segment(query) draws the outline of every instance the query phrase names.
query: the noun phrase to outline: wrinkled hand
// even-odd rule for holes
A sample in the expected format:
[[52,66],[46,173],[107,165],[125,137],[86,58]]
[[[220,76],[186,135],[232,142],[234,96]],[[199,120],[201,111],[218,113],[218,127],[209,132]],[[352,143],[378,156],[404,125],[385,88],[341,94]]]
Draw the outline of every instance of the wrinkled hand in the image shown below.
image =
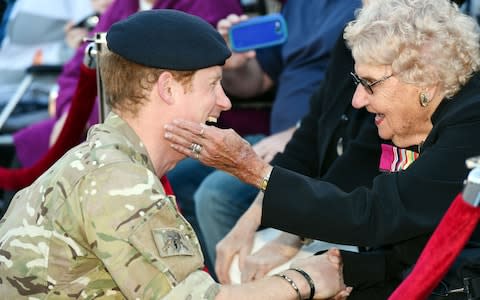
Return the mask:
[[[165,125],[165,138],[171,142],[171,147],[177,151],[187,156],[198,160],[204,164],[227,172],[237,177],[246,183],[258,186],[261,177],[269,166],[260,158],[256,154],[250,144],[231,129],[220,129],[216,127],[192,122],[184,120],[174,120],[172,123]],[[195,143],[201,146],[198,154],[192,150]]]
[[263,139],[257,143],[252,146],[257,155],[267,162],[270,162],[276,154],[284,151],[286,145],[289,141],[295,131],[295,127],[288,129],[278,133],[274,134]]
[[260,225],[261,213],[261,205],[263,198],[263,193],[259,193],[253,203],[237,222],[230,232],[216,245],[216,254],[215,271],[220,282],[221,283],[226,284],[230,283],[229,271],[231,266],[232,261],[235,255],[238,255],[239,263],[239,268],[242,269],[245,263],[245,257],[251,253],[252,248],[256,231]]
[[[252,50],[245,52],[233,52],[230,58],[226,61],[224,65],[224,69],[235,69],[244,66],[248,60],[256,56],[256,52]],[[243,15],[239,16],[234,14],[230,14],[227,18],[220,20],[217,24],[217,29],[222,36],[229,45],[228,32],[233,25],[248,19],[248,15]]]
[[240,268],[241,274],[242,282],[247,282],[259,279],[263,277],[274,268],[279,266],[285,263],[294,257],[299,252],[301,245],[299,237],[285,232],[280,234],[277,238],[264,245],[263,247],[253,254],[246,257],[244,267]]
[[318,255],[303,259],[299,259],[292,263],[291,267],[301,269],[310,275],[315,285],[315,299],[325,299],[332,298],[337,300],[344,299],[349,295],[352,289],[350,287],[346,287],[343,280],[343,271],[340,252],[337,248],[332,248],[322,255]]

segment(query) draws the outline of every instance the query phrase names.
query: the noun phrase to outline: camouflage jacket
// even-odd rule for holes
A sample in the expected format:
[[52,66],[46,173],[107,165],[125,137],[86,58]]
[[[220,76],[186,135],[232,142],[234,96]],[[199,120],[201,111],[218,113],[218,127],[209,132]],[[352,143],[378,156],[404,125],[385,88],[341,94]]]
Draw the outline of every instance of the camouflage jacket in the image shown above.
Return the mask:
[[173,196],[166,196],[144,146],[133,130],[117,115],[111,114],[104,124],[97,125],[89,131],[87,141],[71,150],[31,185],[16,194],[5,216],[0,222],[0,294],[2,299],[68,299],[72,298],[91,299],[213,299],[220,287],[204,272],[199,269],[203,266],[203,259],[196,236],[192,228],[178,212]]

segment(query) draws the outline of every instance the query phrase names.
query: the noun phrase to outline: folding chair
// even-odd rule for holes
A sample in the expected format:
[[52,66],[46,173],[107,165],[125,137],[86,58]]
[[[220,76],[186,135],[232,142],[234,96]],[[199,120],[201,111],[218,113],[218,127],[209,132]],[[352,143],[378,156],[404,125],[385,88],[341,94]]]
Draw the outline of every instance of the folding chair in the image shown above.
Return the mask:
[[10,133],[22,128],[34,122],[48,117],[48,112],[46,109],[42,111],[34,111],[13,117],[9,120],[18,104],[19,104],[26,93],[31,87],[35,80],[39,80],[43,82],[48,82],[53,86],[62,69],[62,65],[39,65],[29,67],[26,71],[26,75],[21,82],[16,90],[3,109],[0,114],[0,131]]

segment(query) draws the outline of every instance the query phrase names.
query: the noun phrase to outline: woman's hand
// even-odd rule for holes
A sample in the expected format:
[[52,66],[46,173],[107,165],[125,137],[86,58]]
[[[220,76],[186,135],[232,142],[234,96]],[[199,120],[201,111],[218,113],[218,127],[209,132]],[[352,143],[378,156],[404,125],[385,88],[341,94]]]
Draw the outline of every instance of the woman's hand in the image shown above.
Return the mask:
[[255,234],[260,224],[261,214],[261,205],[263,197],[263,193],[259,193],[250,208],[245,212],[232,229],[216,246],[216,255],[215,270],[219,282],[225,284],[230,283],[229,271],[231,266],[232,261],[235,255],[238,255],[240,271],[244,268],[246,255],[250,255],[253,245]]
[[197,159],[204,164],[227,172],[237,177],[241,180],[256,187],[260,187],[264,176],[271,171],[271,166],[259,157],[258,157],[250,144],[231,129],[220,129],[216,127],[192,122],[184,120],[174,120],[172,123],[165,125],[165,138],[171,142],[171,147],[181,153],[194,159]]
[[[345,286],[343,279],[343,274],[340,250],[333,248],[321,255],[317,255],[307,258],[299,259],[292,263],[291,267],[303,270],[310,276],[314,283],[315,287],[315,292],[314,299],[327,299],[332,298],[337,300],[344,299],[350,294],[352,288]],[[305,286],[305,282],[296,282],[297,284]],[[308,297],[309,294],[303,295]],[[301,289],[305,292],[305,288]],[[295,277],[297,280],[298,276]]]
[[299,252],[301,245],[300,238],[297,236],[283,231],[278,237],[266,244],[259,250],[253,254],[246,257],[243,268],[240,268],[241,274],[242,282],[249,282],[263,277],[274,268],[285,263],[295,256]]

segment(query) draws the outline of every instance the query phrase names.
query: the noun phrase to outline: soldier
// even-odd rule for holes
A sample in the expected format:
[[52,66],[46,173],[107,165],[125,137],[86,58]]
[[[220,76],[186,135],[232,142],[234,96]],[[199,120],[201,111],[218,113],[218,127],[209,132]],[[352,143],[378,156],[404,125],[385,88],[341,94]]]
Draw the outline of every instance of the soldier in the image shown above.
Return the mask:
[[[296,263],[292,269],[257,282],[234,286],[220,286],[203,270],[203,258],[196,236],[191,227],[177,211],[174,197],[166,195],[159,178],[185,156],[176,152],[164,138],[164,126],[174,119],[183,118],[204,124],[208,119],[213,120],[232,106],[221,86],[221,66],[231,54],[220,35],[207,23],[198,18],[174,10],[153,10],[138,13],[112,26],[106,37],[108,50],[101,59],[102,76],[112,111],[105,122],[90,129],[87,140],[70,151],[30,186],[17,194],[0,224],[0,294],[7,299],[29,298],[42,299],[96,298],[135,299],[280,299],[327,298],[337,294],[338,299],[347,296],[350,290],[344,287],[338,250],[331,250],[326,254]],[[201,145],[192,144],[192,151],[200,156]]]

